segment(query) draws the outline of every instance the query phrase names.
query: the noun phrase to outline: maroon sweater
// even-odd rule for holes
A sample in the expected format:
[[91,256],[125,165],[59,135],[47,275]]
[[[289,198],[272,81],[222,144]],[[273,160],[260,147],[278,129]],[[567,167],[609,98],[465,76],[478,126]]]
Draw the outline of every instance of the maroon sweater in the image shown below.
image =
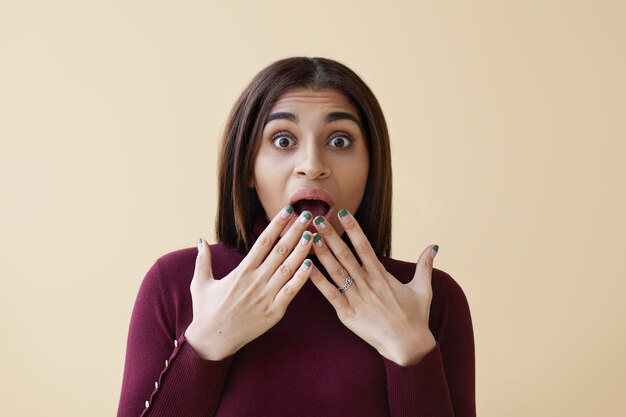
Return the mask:
[[[148,271],[140,287],[130,322],[118,417],[161,416],[207,417],[264,416],[323,416],[378,416],[429,416],[464,417],[475,416],[475,364],[473,332],[468,302],[460,286],[444,271],[434,268],[432,280],[433,290],[429,326],[438,344],[415,365],[403,367],[381,356],[376,350],[345,327],[338,319],[334,309],[309,280],[290,304],[284,317],[267,332],[224,360],[214,361],[201,359],[185,340],[184,332],[192,320],[192,302],[189,287],[194,272],[197,247],[171,252],[160,257]],[[210,246],[214,277],[220,280],[236,267],[246,255],[222,243]],[[391,274],[404,284],[413,278],[416,264],[383,257],[379,260]],[[253,242],[269,222],[260,219],[254,224]],[[312,256],[315,265],[328,276],[316,257]]]

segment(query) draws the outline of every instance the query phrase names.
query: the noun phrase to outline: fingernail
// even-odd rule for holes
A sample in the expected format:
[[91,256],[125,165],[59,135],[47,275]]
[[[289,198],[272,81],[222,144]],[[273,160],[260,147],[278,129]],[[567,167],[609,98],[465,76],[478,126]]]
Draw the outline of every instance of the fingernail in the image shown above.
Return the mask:
[[202,246],[202,238],[199,238],[198,241],[198,250],[201,250]]
[[314,223],[320,227],[321,229],[325,229],[327,226],[324,220],[324,217],[320,215],[321,216],[317,216],[314,220]]
[[319,247],[323,246],[322,245],[321,235],[317,234],[316,234],[313,240],[314,244],[318,246]]
[[311,218],[312,216],[310,212],[306,211],[305,211],[301,213],[300,218],[300,222],[303,224],[307,223]]
[[431,251],[431,257],[434,258],[437,254],[439,249],[439,245],[434,245],[434,246]]
[[338,214],[339,214],[341,220],[344,221],[344,222],[348,220],[348,216],[347,218],[348,213],[347,210],[343,209],[341,210],[340,210]]
[[308,232],[304,232],[303,236],[301,240],[301,244],[304,245],[305,245],[309,242],[311,238],[311,234]]
[[291,205],[287,205],[283,210],[281,214],[281,218],[284,218],[282,219],[289,217],[293,212],[293,208]]
[[307,259],[306,259],[301,266],[300,270],[306,271],[306,270],[310,269],[311,263],[311,261]]

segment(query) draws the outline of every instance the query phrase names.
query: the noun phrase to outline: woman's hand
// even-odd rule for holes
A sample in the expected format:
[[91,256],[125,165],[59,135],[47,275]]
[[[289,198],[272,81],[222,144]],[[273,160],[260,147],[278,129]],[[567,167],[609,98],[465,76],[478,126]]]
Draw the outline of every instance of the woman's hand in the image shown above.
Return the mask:
[[[283,316],[288,305],[310,276],[313,266],[310,260],[304,261],[310,250],[312,236],[310,232],[304,232],[309,225],[311,216],[308,212],[303,212],[281,239],[280,235],[294,215],[285,208],[278,213],[259,237],[247,255],[237,267],[221,280],[215,280],[212,274],[210,250],[208,245],[203,239],[199,246],[194,275],[190,285],[193,307],[193,320],[185,333],[186,339],[202,358],[212,360],[220,360],[233,354],[247,343],[263,334],[278,322]],[[304,214],[308,213],[308,220]]]
[[311,276],[311,280],[334,307],[342,323],[373,347],[383,356],[399,365],[406,366],[418,363],[423,356],[435,347],[436,342],[428,326],[430,306],[432,298],[432,289],[431,285],[433,262],[436,251],[432,245],[425,249],[418,260],[414,278],[406,285],[401,283],[385,269],[376,256],[371,245],[353,216],[342,209],[339,218],[363,266],[361,266],[350,249],[329,223],[316,218],[315,225],[319,233],[315,237],[314,251],[336,285],[341,288],[345,286],[349,275],[353,281],[343,293],[324,277],[321,273]]

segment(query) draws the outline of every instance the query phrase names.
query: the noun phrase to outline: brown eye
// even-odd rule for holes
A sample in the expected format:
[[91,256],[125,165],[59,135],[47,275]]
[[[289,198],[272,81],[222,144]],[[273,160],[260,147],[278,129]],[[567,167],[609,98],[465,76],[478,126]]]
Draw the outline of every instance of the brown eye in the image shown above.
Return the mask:
[[340,148],[346,148],[350,146],[352,142],[353,141],[349,138],[345,136],[338,136],[331,139],[330,144],[331,142],[331,147]]
[[291,142],[294,142],[293,139],[288,136],[284,134],[276,134],[271,140],[272,143],[274,147],[281,149],[285,149],[285,148],[289,147]]

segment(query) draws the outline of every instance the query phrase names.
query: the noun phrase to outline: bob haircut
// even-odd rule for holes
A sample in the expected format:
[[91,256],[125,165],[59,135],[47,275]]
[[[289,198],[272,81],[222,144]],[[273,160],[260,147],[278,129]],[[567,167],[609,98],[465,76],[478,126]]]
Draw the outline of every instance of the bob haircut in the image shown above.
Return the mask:
[[276,61],[259,72],[242,93],[234,105],[228,117],[220,149],[220,163],[218,172],[219,194],[216,228],[217,240],[246,253],[251,249],[250,234],[255,221],[265,213],[255,189],[248,186],[253,173],[253,166],[265,122],[274,103],[288,90],[301,87],[317,90],[332,89],[342,93],[358,111],[369,153],[369,170],[363,198],[357,212],[353,214],[378,256],[391,256],[391,220],[392,176],[389,137],[385,119],[378,101],[370,89],[354,72],[344,65],[329,59],[317,57],[292,57]]

